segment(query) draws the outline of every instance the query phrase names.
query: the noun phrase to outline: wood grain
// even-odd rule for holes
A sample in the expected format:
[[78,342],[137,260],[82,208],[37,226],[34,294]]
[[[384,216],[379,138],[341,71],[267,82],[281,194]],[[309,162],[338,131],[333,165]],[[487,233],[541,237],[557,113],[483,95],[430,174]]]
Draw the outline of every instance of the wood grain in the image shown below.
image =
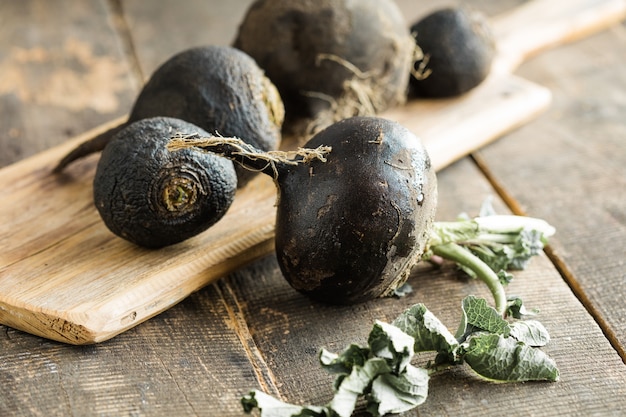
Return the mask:
[[226,301],[222,301],[218,287],[208,287],[200,295],[192,297],[174,311],[165,313],[155,322],[128,332],[110,343],[84,346],[69,346],[9,330],[0,336],[0,416],[154,416],[196,416],[205,415],[240,416],[242,411],[238,400],[248,387],[257,385],[272,393],[270,383],[262,383],[269,373],[258,352],[255,360],[254,347],[245,348],[245,332],[235,331],[234,313]]
[[[118,415],[243,416],[238,399],[251,388],[261,389],[292,401],[304,403],[324,403],[331,394],[332,376],[321,370],[315,357],[322,346],[337,352],[351,342],[363,343],[375,319],[390,320],[412,302],[425,302],[451,329],[457,325],[460,299],[468,294],[488,296],[482,284],[469,280],[448,265],[438,270],[424,264],[416,270],[410,281],[415,291],[406,299],[386,299],[350,307],[334,307],[312,302],[290,288],[282,278],[272,254],[250,266],[199,291],[157,317],[108,341],[94,345],[74,346],[56,343],[8,329],[0,338],[0,399],[0,414],[13,416],[48,415]],[[516,410],[516,415],[586,415],[619,416],[626,405],[626,379],[625,368],[597,325],[573,295],[552,265],[544,257],[534,258],[528,270],[518,274],[508,291],[524,298],[529,306],[541,309],[539,318],[549,329],[552,339],[546,350],[558,363],[563,377],[559,383],[493,384],[478,380],[465,366],[432,377],[428,402],[404,416],[477,414],[490,417],[501,416],[503,408]],[[439,173],[440,195],[439,219],[452,219],[461,211],[475,213],[484,199],[496,192],[467,158]],[[507,210],[502,201],[495,199],[496,209],[501,212]]]
[[128,112],[139,84],[130,72],[114,28],[109,19],[106,3],[100,0],[89,0],[76,3],[70,0],[60,0],[51,8],[46,0],[29,0],[17,2],[7,1],[1,3],[0,34],[3,43],[0,55],[0,119],[0,167],[57,145],[80,133]]
[[626,0],[605,1],[601,0],[571,0],[566,3],[555,1],[530,1],[507,13],[503,13],[492,23],[492,29],[497,42],[498,52],[497,57],[493,64],[493,72],[510,72],[530,57],[552,47],[583,38],[622,21],[626,12]]

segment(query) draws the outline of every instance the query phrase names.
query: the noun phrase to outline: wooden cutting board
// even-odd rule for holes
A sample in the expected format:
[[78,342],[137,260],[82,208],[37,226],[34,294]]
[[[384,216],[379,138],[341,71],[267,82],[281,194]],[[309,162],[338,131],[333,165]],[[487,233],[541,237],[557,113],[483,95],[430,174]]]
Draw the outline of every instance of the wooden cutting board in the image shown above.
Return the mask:
[[[50,171],[65,153],[95,133],[109,127],[103,126],[62,145],[0,170],[0,187],[3,191],[0,220],[0,323],[37,335],[72,344],[88,344],[106,340],[140,323],[174,305],[194,291],[273,251],[275,186],[268,177],[260,176],[237,194],[235,202],[225,217],[208,231],[183,243],[159,250],[147,250],[134,246],[110,233],[102,223],[92,202],[92,180],[98,156],[93,155],[72,165],[63,176],[53,176]],[[498,41],[499,54],[490,77],[479,87],[464,96],[452,99],[415,101],[382,115],[405,125],[424,140],[436,168],[440,169],[533,118],[548,106],[551,94],[545,88],[511,75],[511,71],[530,54],[597,31],[623,19],[626,12],[626,1],[602,0],[536,0],[491,21]],[[109,126],[121,122],[115,119]]]

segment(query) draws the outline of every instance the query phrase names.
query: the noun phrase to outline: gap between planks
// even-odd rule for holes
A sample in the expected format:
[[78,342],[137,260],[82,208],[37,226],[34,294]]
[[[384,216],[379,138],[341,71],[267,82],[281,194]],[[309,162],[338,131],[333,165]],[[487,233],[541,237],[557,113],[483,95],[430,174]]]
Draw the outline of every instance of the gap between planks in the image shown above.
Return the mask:
[[238,338],[247,356],[256,378],[259,385],[264,392],[271,394],[284,401],[274,374],[267,362],[263,354],[250,330],[249,323],[239,300],[229,284],[226,280],[219,280],[213,284],[226,310],[234,332]]
[[[573,273],[562,258],[549,245],[544,248],[544,252],[557,271],[559,273],[575,296],[598,325],[605,336],[622,360],[626,365],[626,349],[621,345],[617,336],[605,320],[600,312],[593,304],[580,284]],[[470,156],[474,163],[497,194],[514,214],[523,216],[527,215],[521,205],[496,177],[487,165],[486,161],[478,153],[472,153]]]
[[126,57],[135,79],[139,86],[142,86],[145,82],[145,75],[141,65],[135,44],[132,37],[130,27],[127,20],[122,2],[124,0],[107,0],[106,3],[108,4],[114,28],[121,42],[123,52]]

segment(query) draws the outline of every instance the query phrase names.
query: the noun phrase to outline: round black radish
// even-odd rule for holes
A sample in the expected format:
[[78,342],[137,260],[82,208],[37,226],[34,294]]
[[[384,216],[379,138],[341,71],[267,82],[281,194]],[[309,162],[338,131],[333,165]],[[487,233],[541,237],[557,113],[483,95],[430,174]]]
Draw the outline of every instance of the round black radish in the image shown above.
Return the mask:
[[426,16],[411,26],[411,32],[424,57],[414,63],[415,74],[423,74],[423,76],[415,75],[410,77],[410,95],[420,97],[453,97],[467,92],[480,84],[489,74],[495,53],[495,42],[486,18],[482,13],[463,7],[451,7],[438,10]]
[[166,146],[172,136],[177,133],[209,135],[205,131],[196,126],[178,119],[160,117],[144,119],[130,124],[116,134],[104,150],[98,163],[93,185],[93,190],[95,205],[104,223],[115,234],[142,247],[157,248],[178,243],[202,232],[222,218],[233,201],[237,186],[237,179],[233,163],[229,160],[210,153],[198,153],[191,150],[167,151]]
[[280,202],[278,206],[276,225],[276,251],[281,271],[289,283],[296,289],[322,301],[333,303],[355,303],[390,294],[407,279],[411,269],[418,261],[426,245],[436,210],[437,196],[436,179],[427,154],[419,139],[399,124],[380,118],[362,118],[358,117],[338,122],[322,131],[305,145],[309,148],[325,145],[333,147],[325,162],[316,161],[293,168],[280,181]]
[[[240,50],[227,46],[205,46],[188,49],[173,56],[155,71],[138,96],[126,123],[83,144],[69,154],[61,161],[56,170],[61,170],[74,160],[96,151],[102,150],[114,134],[125,126],[142,119],[163,116],[181,119],[196,125],[213,134],[240,138],[262,150],[278,149],[281,138],[281,130],[284,117],[284,107],[278,91],[252,58]],[[240,187],[253,176],[252,172],[237,167]]]
[[291,0],[257,0],[249,8],[238,30],[234,45],[252,56],[278,88],[285,104],[289,125],[295,119],[317,117],[319,112],[330,109],[342,117],[376,113],[404,102],[406,98],[408,82],[415,45],[402,14],[394,2],[390,0],[321,0],[313,1]]
[[419,139],[398,123],[378,117],[353,117],[338,122],[317,133],[300,152],[300,157],[288,163],[277,159],[276,154],[249,152],[241,147],[234,147],[219,138],[182,142],[181,147],[197,146],[217,152],[274,177],[279,189],[275,236],[277,258],[283,275],[294,288],[316,299],[329,303],[351,304],[391,294],[407,279],[412,268],[419,260],[429,239],[437,203],[437,181],[428,154]]

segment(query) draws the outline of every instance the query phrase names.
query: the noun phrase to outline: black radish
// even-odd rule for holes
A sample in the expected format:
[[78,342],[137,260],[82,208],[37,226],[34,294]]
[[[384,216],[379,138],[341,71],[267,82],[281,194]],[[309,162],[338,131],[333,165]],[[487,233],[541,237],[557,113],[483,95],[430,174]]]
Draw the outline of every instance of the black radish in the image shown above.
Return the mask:
[[93,185],[94,201],[97,209],[106,226],[116,235],[143,247],[157,248],[178,243],[200,233],[221,219],[233,201],[237,186],[237,180],[233,163],[229,160],[214,154],[184,150],[169,152],[166,147],[173,133],[182,130],[208,136],[208,133],[196,126],[178,119],[161,117],[144,119],[130,124],[119,131],[105,148],[98,163]]
[[286,126],[293,128],[301,120],[315,120],[322,127],[338,119],[356,115],[372,115],[405,102],[415,44],[401,11],[392,0],[323,0],[313,1],[291,0],[257,0],[250,6],[239,27],[234,45],[253,57],[277,87],[285,103],[287,119]]
[[477,86],[488,77],[495,54],[495,41],[486,17],[481,12],[464,7],[448,7],[437,10],[422,18],[411,26],[411,31],[422,53],[421,57],[414,63],[414,75],[410,79],[410,95],[418,97],[451,97],[464,94]]

